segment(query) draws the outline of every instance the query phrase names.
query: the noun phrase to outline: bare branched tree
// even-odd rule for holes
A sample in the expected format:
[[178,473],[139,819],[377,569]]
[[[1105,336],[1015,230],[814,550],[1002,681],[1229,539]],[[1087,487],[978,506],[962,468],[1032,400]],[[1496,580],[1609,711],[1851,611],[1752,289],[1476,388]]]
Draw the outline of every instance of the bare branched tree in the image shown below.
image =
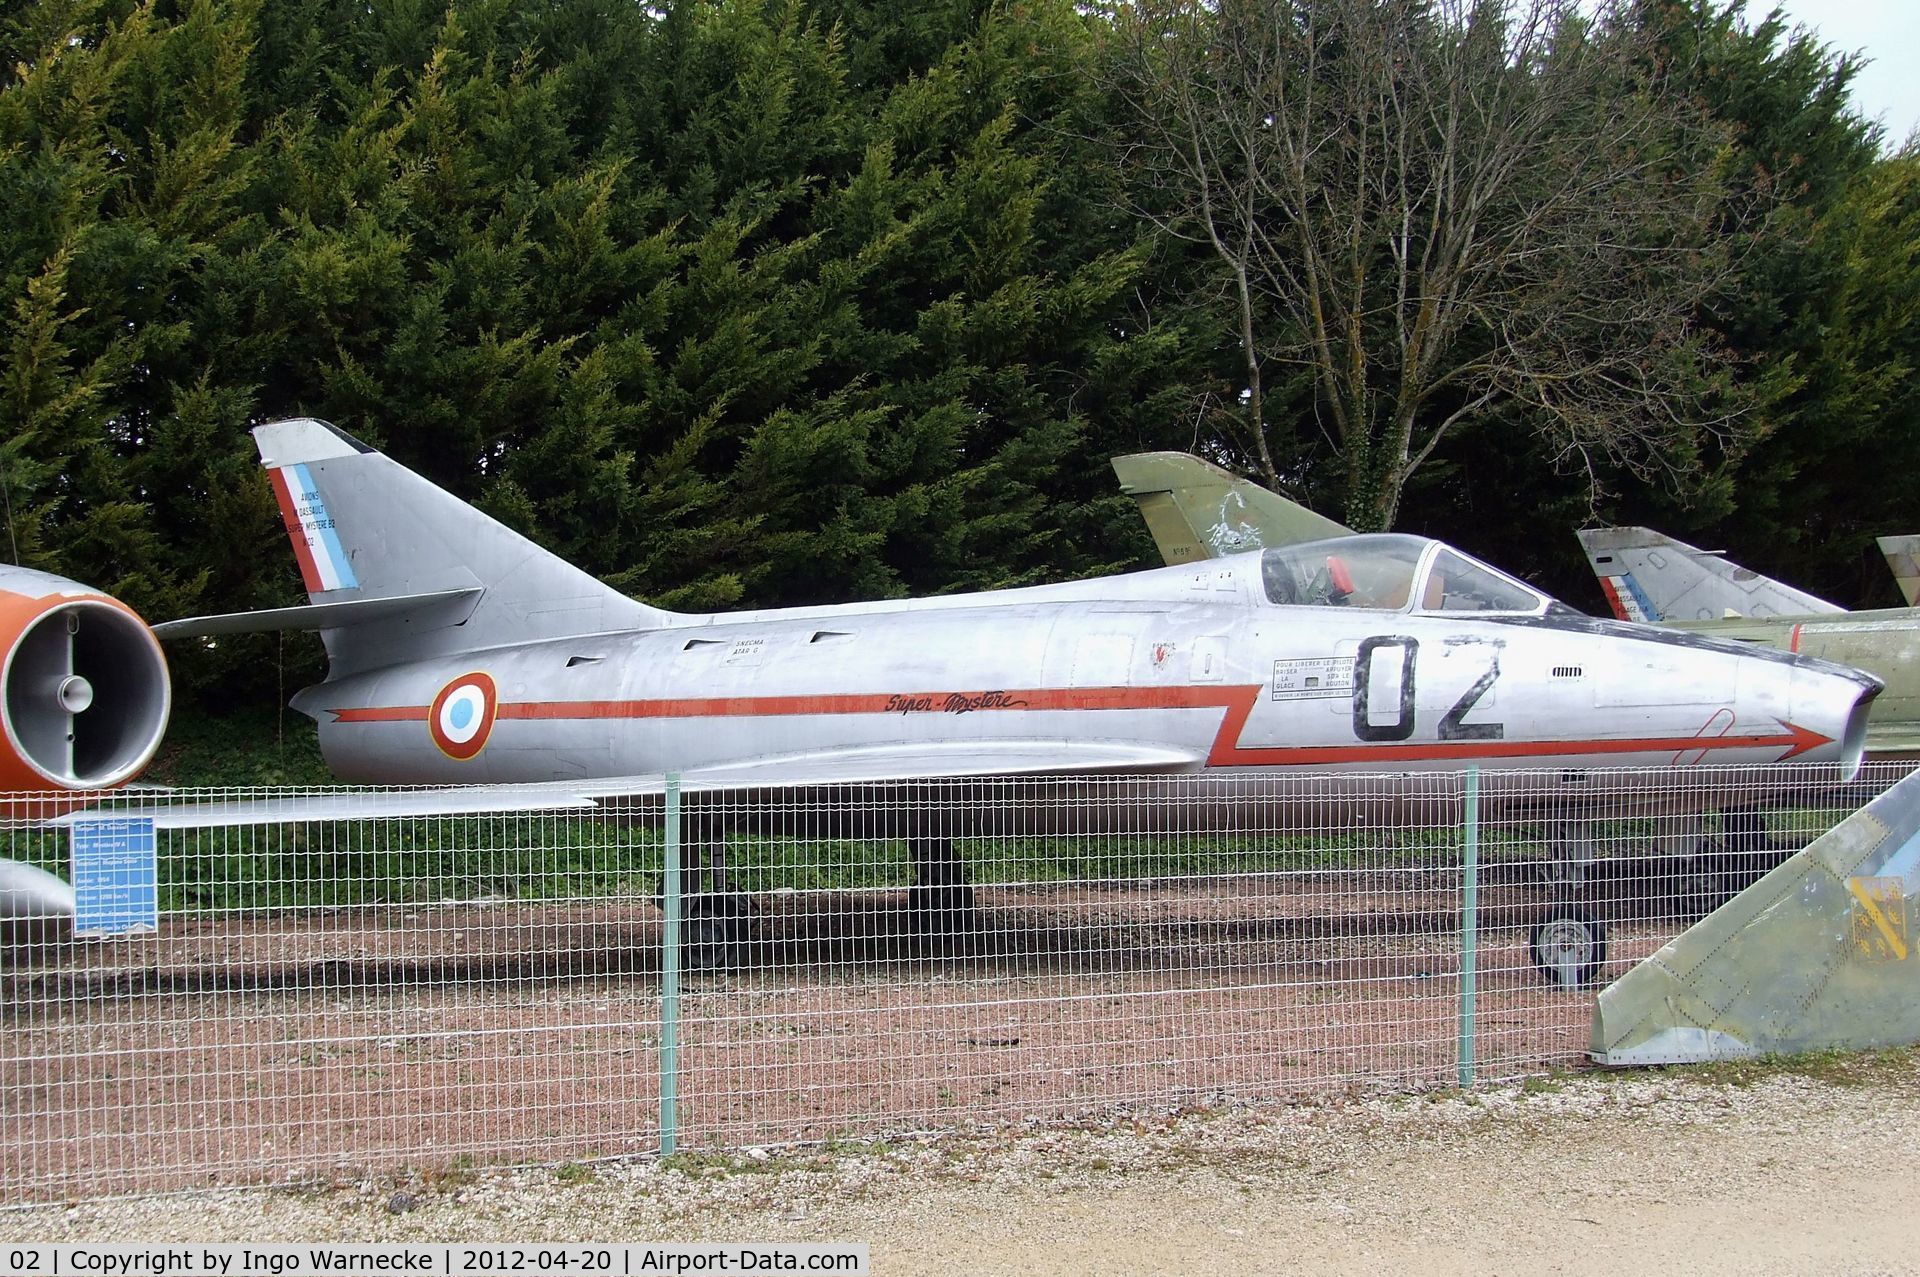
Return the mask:
[[1725,273],[1712,228],[1724,194],[1716,169],[1723,138],[1695,106],[1664,91],[1662,70],[1622,9],[1540,0],[1144,0],[1112,10],[1114,83],[1134,115],[1122,147],[1139,212],[1218,255],[1244,358],[1243,450],[1277,482],[1268,397],[1278,377],[1309,378],[1319,430],[1340,459],[1348,521],[1361,528],[1391,526],[1406,482],[1461,423],[1494,414],[1535,424],[1563,462],[1596,473],[1603,458],[1645,474],[1686,465],[1701,434],[1729,425],[1706,408],[1713,360],[1692,320]]

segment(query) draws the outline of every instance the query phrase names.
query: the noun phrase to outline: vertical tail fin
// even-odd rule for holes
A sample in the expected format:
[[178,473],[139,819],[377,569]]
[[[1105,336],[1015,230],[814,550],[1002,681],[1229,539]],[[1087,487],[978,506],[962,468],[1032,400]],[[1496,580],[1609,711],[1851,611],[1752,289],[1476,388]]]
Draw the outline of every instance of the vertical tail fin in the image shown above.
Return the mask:
[[173,622],[156,629],[168,637],[291,628],[320,630],[328,651],[332,678],[389,663],[460,653],[480,647],[616,629],[652,628],[673,623],[675,615],[631,600],[332,425],[314,419],[294,419],[262,425],[253,431],[311,600],[310,607]]
[[1754,618],[1837,613],[1844,610],[1829,602],[1734,564],[1715,552],[1703,551],[1645,527],[1582,529],[1577,534],[1612,608],[1619,619],[1652,623],[1741,616]]
[[1173,451],[1116,456],[1111,462],[1124,492],[1135,497],[1165,562],[1174,565],[1255,549],[1349,535],[1351,530],[1267,489],[1194,456]]
[[1920,606],[1920,535],[1879,537],[1878,543],[1899,585],[1908,606]]

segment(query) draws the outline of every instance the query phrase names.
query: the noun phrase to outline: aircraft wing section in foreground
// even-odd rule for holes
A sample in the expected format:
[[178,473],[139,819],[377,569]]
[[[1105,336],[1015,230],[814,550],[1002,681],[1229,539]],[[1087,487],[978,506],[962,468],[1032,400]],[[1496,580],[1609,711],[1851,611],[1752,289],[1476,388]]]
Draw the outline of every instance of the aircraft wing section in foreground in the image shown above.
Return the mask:
[[1591,1050],[1596,1061],[1618,1065],[1660,1064],[1822,1049],[1879,1047],[1920,1042],[1920,997],[1915,996],[1920,930],[1920,774],[1916,772],[1761,878],[1601,992],[1594,1008]]

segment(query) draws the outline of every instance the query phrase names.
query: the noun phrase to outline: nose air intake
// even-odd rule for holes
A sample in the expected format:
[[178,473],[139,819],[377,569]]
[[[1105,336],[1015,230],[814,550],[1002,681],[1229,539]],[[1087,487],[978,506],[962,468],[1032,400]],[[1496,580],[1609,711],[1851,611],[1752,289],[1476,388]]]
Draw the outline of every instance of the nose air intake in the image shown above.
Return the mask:
[[102,600],[76,599],[47,610],[25,626],[5,656],[0,689],[1,726],[18,762],[53,788],[106,788],[134,777],[159,747],[171,705],[165,660],[151,632],[136,617]]
[[1835,743],[1833,758],[1847,783],[1857,778],[1864,758],[1869,716],[1875,698],[1884,690],[1885,683],[1874,675],[1821,660],[1796,656],[1790,687],[1790,712],[1797,724],[1831,737]]
[[1844,781],[1850,783],[1858,778],[1863,764],[1871,703],[1883,685],[1876,685],[1873,689],[1857,699],[1849,713],[1843,733],[1839,763]]

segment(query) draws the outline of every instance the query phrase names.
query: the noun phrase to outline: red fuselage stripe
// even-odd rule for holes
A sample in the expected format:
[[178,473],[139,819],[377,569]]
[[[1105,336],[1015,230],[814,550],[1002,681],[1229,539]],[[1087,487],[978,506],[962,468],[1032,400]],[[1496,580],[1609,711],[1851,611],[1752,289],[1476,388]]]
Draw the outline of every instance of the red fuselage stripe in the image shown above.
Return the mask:
[[[1694,736],[1555,741],[1486,740],[1310,746],[1244,747],[1238,744],[1262,689],[1256,685],[1026,689],[958,692],[839,694],[637,700],[500,703],[498,720],[554,720],[571,721],[822,715],[1130,710],[1151,709],[1226,709],[1206,762],[1211,766],[1277,766],[1367,762],[1472,760],[1484,758],[1555,757],[1781,747],[1786,759],[1829,741],[1828,737],[1789,725],[1778,732],[1709,738]],[[425,705],[334,709],[336,721],[344,723],[426,721],[430,712]]]

